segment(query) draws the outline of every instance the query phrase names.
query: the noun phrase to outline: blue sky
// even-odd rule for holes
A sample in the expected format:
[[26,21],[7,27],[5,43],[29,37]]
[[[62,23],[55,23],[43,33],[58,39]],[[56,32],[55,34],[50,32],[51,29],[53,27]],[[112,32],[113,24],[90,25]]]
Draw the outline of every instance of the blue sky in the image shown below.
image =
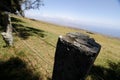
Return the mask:
[[45,5],[40,8],[40,10],[33,10],[25,11],[26,16],[28,17],[37,19],[42,20],[49,21],[57,23],[66,24],[71,24],[73,27],[74,23],[76,25],[89,25],[99,27],[114,29],[119,29],[120,31],[120,4],[119,0],[43,0],[43,1]]

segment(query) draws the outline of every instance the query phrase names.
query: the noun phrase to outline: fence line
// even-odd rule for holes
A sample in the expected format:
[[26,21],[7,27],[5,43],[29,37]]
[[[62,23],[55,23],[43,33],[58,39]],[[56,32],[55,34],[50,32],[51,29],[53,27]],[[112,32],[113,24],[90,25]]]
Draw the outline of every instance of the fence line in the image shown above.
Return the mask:
[[[22,41],[23,45],[27,46],[27,50],[28,49],[35,53],[35,55],[36,55],[45,63],[50,66],[52,65],[46,61],[39,55],[38,54],[38,53],[35,49],[31,48],[29,44],[25,41],[22,40],[21,43]],[[31,65],[31,66],[33,69],[34,70],[37,68],[34,68],[34,66],[31,62],[29,58],[28,58],[26,54],[25,55],[28,61]],[[42,68],[47,72],[45,73],[51,74],[45,69],[46,68],[41,65],[41,69]],[[14,29],[16,28],[13,28],[16,34],[19,36],[19,33]],[[36,58],[32,56],[36,62],[37,61],[39,60],[36,60]],[[37,69],[40,68],[39,66]],[[33,55],[33,54],[32,53],[32,55]]]
[[39,54],[38,56],[38,53],[35,49],[31,48],[29,44],[27,44],[25,40],[24,42],[23,40],[24,44],[26,44],[26,45],[32,52],[36,53],[36,54],[40,59],[41,57],[41,61],[42,59],[46,64],[51,65],[49,61],[49,63],[43,59]]
[[[41,36],[36,35],[40,41],[42,40],[43,42],[49,45],[54,48],[55,48],[57,47],[52,44],[44,40],[40,37]],[[52,56],[48,53],[49,56],[53,59],[55,57]]]
[[57,47],[52,44],[42,39],[37,35],[39,38],[39,39],[43,41],[47,44],[53,47],[54,48],[55,48]]

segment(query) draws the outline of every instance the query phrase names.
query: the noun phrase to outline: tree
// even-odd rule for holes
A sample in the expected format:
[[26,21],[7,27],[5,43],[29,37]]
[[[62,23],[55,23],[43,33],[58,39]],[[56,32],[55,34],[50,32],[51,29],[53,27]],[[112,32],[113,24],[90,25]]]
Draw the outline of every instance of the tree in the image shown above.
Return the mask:
[[[1,0],[0,5],[0,11],[5,11],[16,14],[17,11],[20,12],[23,10],[34,9],[38,8],[42,5],[43,5],[41,0]],[[22,8],[23,8],[23,9],[22,10]]]
[[1,0],[0,3],[0,26],[2,26],[4,30],[5,31],[1,33],[4,41],[6,42],[6,45],[11,46],[12,46],[13,40],[12,31],[12,27],[11,22],[10,13],[17,14],[21,14],[19,15],[24,16],[24,10],[33,9],[34,9],[38,8],[38,10],[40,6],[43,5],[41,0]]

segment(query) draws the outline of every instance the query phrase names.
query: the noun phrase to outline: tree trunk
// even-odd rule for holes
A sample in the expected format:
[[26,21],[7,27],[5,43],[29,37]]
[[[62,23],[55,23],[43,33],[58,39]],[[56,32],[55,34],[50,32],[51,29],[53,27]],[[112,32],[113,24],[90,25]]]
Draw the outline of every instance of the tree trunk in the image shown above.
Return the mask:
[[5,41],[7,47],[8,46],[12,46],[13,45],[13,41],[12,28],[10,14],[8,12],[4,12],[3,20],[4,24],[3,22],[4,26],[3,26],[5,30],[3,30],[5,31],[1,33],[4,41]]

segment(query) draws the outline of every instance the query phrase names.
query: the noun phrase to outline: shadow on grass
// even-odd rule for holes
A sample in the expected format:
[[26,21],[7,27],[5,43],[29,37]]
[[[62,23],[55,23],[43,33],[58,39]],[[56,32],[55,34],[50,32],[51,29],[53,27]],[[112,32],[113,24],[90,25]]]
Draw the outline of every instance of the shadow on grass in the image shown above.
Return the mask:
[[92,80],[120,80],[120,62],[116,63],[109,61],[108,60],[108,64],[109,68],[105,68],[100,66],[93,66],[90,72],[90,76],[92,77]]
[[[0,16],[0,31],[3,31],[1,32],[6,31],[6,27],[4,26],[7,26],[5,19],[3,17],[5,16],[1,15]],[[25,23],[25,22],[17,18],[13,17],[11,17],[11,21],[14,22],[18,22]]]
[[24,39],[28,39],[30,35],[31,36],[35,36],[36,35],[43,38],[46,36],[43,30],[38,29],[26,26],[25,26],[21,24],[14,23],[12,24],[14,28],[18,33],[20,38]]
[[41,80],[40,75],[36,74],[30,69],[28,68],[25,62],[20,59],[20,58],[17,57],[13,58],[15,57],[11,58],[7,61],[0,61],[0,80]]
[[[25,26],[21,23],[26,23],[25,22],[17,18],[13,17],[11,17],[11,21],[13,22],[12,25],[14,29],[16,29],[12,31],[16,32],[14,31],[16,30],[20,38],[25,39],[27,39],[31,36],[36,36],[36,35],[42,38],[43,38],[47,35],[45,35],[45,31],[38,29],[28,26]],[[0,32],[5,31],[5,27],[1,26],[0,27]],[[19,21],[20,23],[18,23]]]
[[26,23],[20,19],[13,17],[11,17],[11,21],[14,22],[19,22]]

